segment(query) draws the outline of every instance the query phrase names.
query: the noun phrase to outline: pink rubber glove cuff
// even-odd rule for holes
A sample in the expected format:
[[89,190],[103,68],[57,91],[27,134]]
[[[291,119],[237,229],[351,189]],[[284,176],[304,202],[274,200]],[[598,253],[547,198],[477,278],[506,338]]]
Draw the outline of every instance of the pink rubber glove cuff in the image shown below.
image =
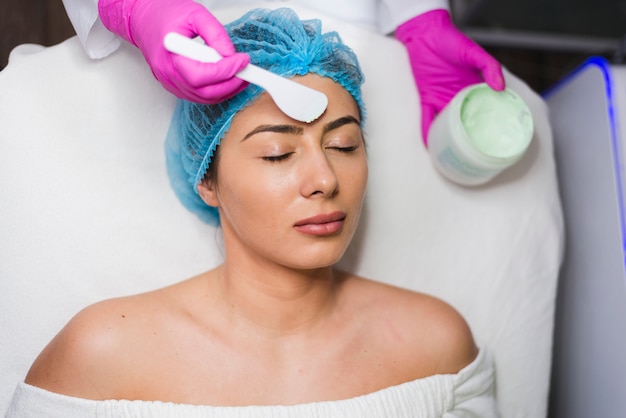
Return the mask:
[[501,65],[478,45],[456,28],[447,10],[437,9],[418,16],[399,26],[394,36],[406,46],[414,78],[421,98],[422,120],[422,134],[425,145],[427,145],[427,134],[433,119],[458,91],[469,85],[484,81],[494,90],[503,90],[505,86]]
[[105,27],[110,31],[116,34],[135,46],[137,46],[132,37],[130,29],[130,17],[132,13],[132,10],[137,0],[111,0],[107,1],[98,1],[98,9],[99,15]]

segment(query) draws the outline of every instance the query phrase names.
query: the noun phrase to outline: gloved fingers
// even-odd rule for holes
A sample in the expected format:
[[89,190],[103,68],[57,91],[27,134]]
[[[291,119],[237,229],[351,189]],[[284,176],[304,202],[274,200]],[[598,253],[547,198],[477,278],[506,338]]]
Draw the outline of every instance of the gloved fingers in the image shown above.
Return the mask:
[[422,104],[421,109],[422,112],[421,117],[421,124],[422,134],[424,145],[428,146],[428,133],[433,120],[435,116],[435,109],[432,105],[426,104]]
[[236,52],[229,35],[223,25],[207,10],[204,7],[200,6],[201,9],[194,13],[191,19],[191,25],[196,34],[202,38],[206,44],[212,47],[225,57],[232,55]]
[[172,53],[172,65],[175,71],[179,73],[181,78],[187,82],[190,87],[197,88],[203,87],[207,85],[213,85],[228,80],[232,79],[235,75],[249,64],[249,57],[247,54],[240,53],[223,58],[215,63],[204,63],[196,61]]
[[237,78],[234,78],[217,84],[196,89],[192,91],[198,98],[195,102],[209,104],[217,104],[237,94],[247,87],[249,83]]
[[[210,78],[203,81],[205,82],[197,85],[197,80],[193,84],[183,77],[181,73],[173,69],[168,76],[163,74],[161,77],[157,77],[163,86],[177,97],[197,103],[210,104],[218,103],[238,93],[246,87],[248,83],[236,77],[231,76],[227,78]],[[194,66],[197,64],[201,67],[216,64],[200,63],[193,62]]]
[[502,91],[506,87],[504,78],[501,66],[496,60],[492,58],[496,63],[498,65],[488,65],[482,72],[483,77],[486,83],[493,89],[497,91]]
[[493,89],[499,91],[503,90],[505,87],[505,83],[502,71],[501,64],[481,47],[468,38],[465,46],[462,50],[462,62],[469,66],[477,69],[481,74],[485,82]]
[[187,85],[180,83],[176,83],[166,78],[162,78],[160,81],[163,87],[169,92],[177,97],[191,102],[203,104],[216,104],[231,97],[247,87],[248,83],[239,79],[233,79],[220,83],[200,88],[192,88]]

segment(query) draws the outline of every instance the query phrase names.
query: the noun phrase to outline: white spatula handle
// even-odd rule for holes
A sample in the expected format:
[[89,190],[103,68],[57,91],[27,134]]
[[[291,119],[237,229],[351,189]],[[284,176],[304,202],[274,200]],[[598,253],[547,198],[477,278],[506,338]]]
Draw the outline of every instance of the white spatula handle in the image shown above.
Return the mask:
[[[169,51],[197,61],[215,63],[223,58],[215,49],[205,44],[193,40],[177,33],[167,33],[164,39],[164,46]],[[251,64],[248,65],[235,76],[245,81],[264,87],[265,81],[268,77],[276,82],[276,78],[283,80],[285,79],[271,72]]]
[[223,58],[215,49],[205,44],[193,40],[177,33],[168,33],[164,39],[164,46],[169,51],[200,62],[209,62],[213,63],[217,62]]

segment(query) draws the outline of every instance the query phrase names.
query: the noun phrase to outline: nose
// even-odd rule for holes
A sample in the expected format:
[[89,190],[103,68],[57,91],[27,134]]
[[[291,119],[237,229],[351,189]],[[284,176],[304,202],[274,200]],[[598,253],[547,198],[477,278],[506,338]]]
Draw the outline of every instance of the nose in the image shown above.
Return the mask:
[[302,170],[301,194],[306,197],[320,196],[328,198],[334,196],[338,191],[338,178],[331,162],[323,150],[319,149],[314,152],[310,153],[303,163]]

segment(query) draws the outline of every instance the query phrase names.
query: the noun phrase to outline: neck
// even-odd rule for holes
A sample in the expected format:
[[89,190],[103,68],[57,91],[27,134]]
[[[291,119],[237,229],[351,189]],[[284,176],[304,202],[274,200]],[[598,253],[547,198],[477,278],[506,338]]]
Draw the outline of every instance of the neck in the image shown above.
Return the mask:
[[325,319],[332,310],[335,301],[336,273],[331,267],[307,271],[296,271],[280,267],[261,269],[256,268],[248,269],[239,264],[235,267],[226,263],[217,272],[216,293],[231,320],[246,326],[250,326],[270,336],[280,336],[311,331]]

